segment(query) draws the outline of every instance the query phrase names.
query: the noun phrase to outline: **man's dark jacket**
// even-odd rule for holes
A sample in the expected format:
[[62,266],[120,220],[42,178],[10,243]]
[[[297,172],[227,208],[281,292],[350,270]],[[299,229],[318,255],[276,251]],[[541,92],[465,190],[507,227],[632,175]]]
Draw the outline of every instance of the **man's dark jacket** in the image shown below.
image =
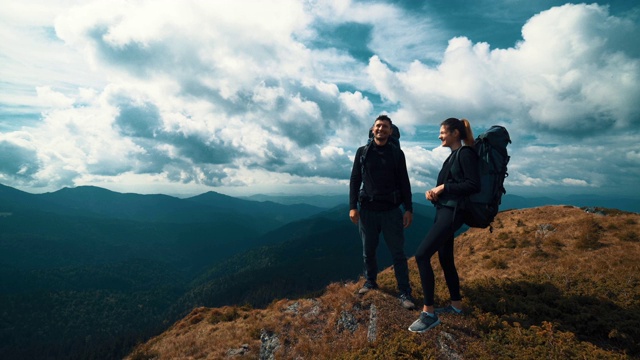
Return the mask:
[[361,207],[377,211],[385,211],[393,209],[401,205],[387,200],[395,190],[401,197],[404,210],[413,212],[410,181],[408,175],[404,153],[401,149],[389,142],[382,146],[378,146],[374,141],[370,143],[364,163],[364,175],[361,166],[361,159],[365,146],[360,147],[356,153],[350,179],[350,190],[349,197],[350,209],[358,209],[358,204],[361,186],[364,180],[364,193],[373,200],[366,199],[361,202]]

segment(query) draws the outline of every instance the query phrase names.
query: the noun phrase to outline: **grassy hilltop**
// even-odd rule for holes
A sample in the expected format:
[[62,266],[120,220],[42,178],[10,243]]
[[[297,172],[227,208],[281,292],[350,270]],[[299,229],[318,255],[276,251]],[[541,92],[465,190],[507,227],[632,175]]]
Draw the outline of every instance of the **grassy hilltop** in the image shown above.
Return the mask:
[[[333,283],[318,297],[276,300],[264,309],[253,309],[248,306],[227,306],[219,308],[197,308],[162,334],[137,347],[127,359],[266,359],[273,355],[276,359],[421,359],[425,358],[468,359],[630,359],[640,357],[640,214],[603,209],[583,209],[567,206],[546,206],[537,208],[502,212],[497,216],[493,232],[472,228],[456,238],[456,256],[467,314],[463,316],[441,315],[442,324],[424,334],[414,334],[405,330],[419,313],[402,309],[395,297],[395,281],[392,269],[383,270],[379,280],[381,289],[361,297],[356,295],[359,283]],[[437,277],[436,304],[446,304],[448,295],[439,265],[433,257]],[[412,286],[419,305],[422,301],[418,271],[413,258],[409,261]]]

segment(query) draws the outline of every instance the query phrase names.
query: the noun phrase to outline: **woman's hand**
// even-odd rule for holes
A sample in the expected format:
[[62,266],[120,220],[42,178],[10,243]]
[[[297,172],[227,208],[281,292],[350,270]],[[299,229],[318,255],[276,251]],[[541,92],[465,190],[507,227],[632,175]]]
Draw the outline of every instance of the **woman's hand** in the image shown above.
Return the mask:
[[425,193],[427,200],[434,202],[438,201],[439,195],[443,193],[444,191],[444,184],[441,184],[429,190]]

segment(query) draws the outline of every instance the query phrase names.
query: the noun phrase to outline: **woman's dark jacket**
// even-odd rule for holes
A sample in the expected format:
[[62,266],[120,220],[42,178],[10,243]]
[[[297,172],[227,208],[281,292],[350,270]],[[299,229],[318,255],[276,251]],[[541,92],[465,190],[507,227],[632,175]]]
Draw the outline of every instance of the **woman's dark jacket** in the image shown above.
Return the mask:
[[[480,178],[478,161],[478,157],[475,151],[470,146],[462,146],[451,153],[445,161],[437,179],[437,186],[444,183],[444,191],[439,195],[438,204],[445,206],[454,207],[465,197],[480,191]],[[464,206],[462,201],[460,205]]]

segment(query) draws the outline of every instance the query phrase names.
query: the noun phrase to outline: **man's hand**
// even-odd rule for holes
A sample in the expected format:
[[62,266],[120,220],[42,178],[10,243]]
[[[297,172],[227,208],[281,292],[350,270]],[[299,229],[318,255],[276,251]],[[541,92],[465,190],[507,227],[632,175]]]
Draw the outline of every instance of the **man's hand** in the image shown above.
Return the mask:
[[358,224],[360,217],[359,211],[356,209],[351,209],[349,213],[349,216],[351,220],[354,224],[358,225]]
[[405,212],[403,216],[403,222],[404,228],[408,228],[410,226],[412,222],[413,216],[411,211],[405,211]]

